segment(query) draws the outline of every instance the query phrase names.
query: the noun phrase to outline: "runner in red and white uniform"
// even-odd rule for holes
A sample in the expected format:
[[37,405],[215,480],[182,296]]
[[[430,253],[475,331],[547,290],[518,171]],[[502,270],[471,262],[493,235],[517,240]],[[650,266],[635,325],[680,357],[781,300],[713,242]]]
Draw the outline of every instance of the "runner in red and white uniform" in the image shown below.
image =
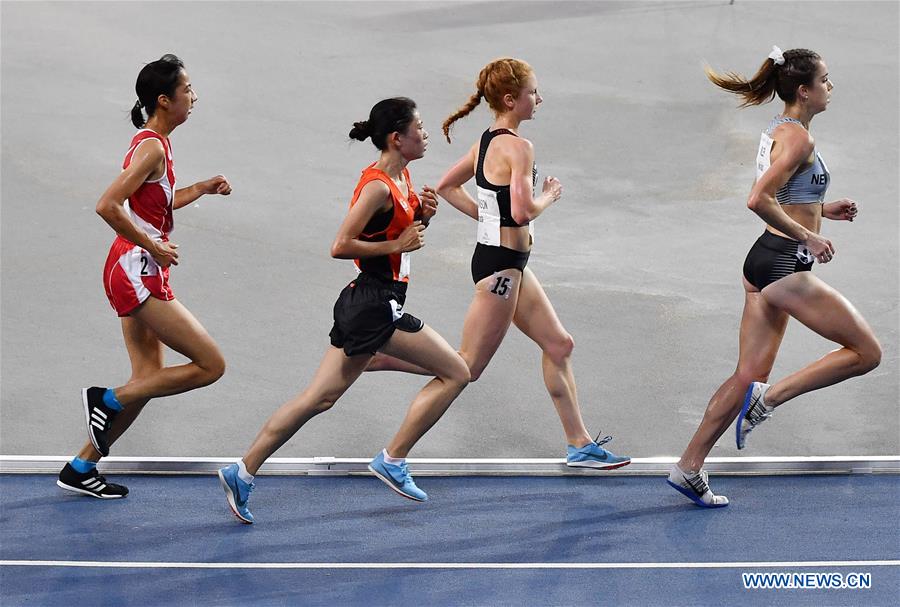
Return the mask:
[[[121,319],[123,333],[133,372],[127,384],[114,388],[91,387],[82,390],[82,400],[90,441],[60,473],[57,485],[67,490],[104,499],[124,497],[129,491],[123,486],[107,482],[96,470],[97,461],[108,454],[110,445],[127,429],[150,399],[185,392],[215,382],[224,372],[225,362],[215,342],[192,314],[176,299],[168,281],[170,265],[178,265],[177,245],[168,240],[173,228],[173,210],[187,205],[205,194],[231,194],[231,184],[221,175],[177,190],[169,134],[187,119],[197,98],[180,58],[169,54],[143,67],[135,84],[138,100],[132,110],[132,121],[140,130],[133,139],[123,162],[122,172],[101,197],[95,210],[117,233],[103,270],[103,282],[110,303]],[[163,344],[189,358],[191,363],[164,367]]]
[[242,459],[218,471],[231,510],[244,523],[254,522],[247,503],[255,475],[263,463],[310,419],[332,407],[379,353],[436,376],[416,395],[395,437],[371,462],[368,469],[398,494],[416,501],[425,501],[428,495],[416,486],[404,461],[411,448],[432,427],[469,382],[469,371],[464,361],[440,335],[415,317],[403,311],[410,272],[410,253],[424,246],[423,230],[436,211],[437,199],[434,190],[426,186],[417,197],[406,166],[424,155],[428,139],[413,101],[404,97],[382,100],[372,108],[368,121],[355,123],[349,137],[362,141],[369,138],[381,152],[379,159],[364,170],[354,192],[347,215],[337,233],[330,253],[336,258],[354,260],[360,274],[343,289],[334,306],[334,325],[330,333],[331,343],[310,385],[298,396],[282,405],[268,420]]
[[[103,281],[109,301],[120,317],[126,316],[150,296],[166,301],[174,299],[174,294],[168,283],[169,268],[160,266],[146,250],[118,234],[108,255],[103,275]],[[149,129],[142,129],[134,136],[121,168],[127,170],[140,146],[155,140],[163,145],[165,170],[159,178],[146,180],[128,198],[123,206],[130,220],[153,240],[168,242],[173,226],[173,210],[175,179],[171,147],[169,139]]]

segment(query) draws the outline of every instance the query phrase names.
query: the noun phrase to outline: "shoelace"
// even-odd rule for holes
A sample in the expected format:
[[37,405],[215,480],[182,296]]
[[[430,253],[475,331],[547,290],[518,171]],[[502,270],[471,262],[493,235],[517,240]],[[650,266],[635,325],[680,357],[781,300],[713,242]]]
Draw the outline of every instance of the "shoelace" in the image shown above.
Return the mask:
[[[247,488],[246,495],[241,500],[241,485],[242,481],[236,484],[237,494],[237,500],[242,504],[246,504],[247,500],[248,500],[250,495],[253,491],[255,487],[255,483],[248,483],[250,484],[243,483]],[[237,480],[240,481],[240,479]]]
[[594,440],[595,443],[599,446],[601,446],[610,442],[614,438],[610,435],[608,435],[602,439],[601,440],[599,435],[603,433],[601,431]]
[[690,487],[700,496],[704,495],[709,489],[708,484],[701,471],[694,475],[689,477],[683,474],[683,477]]
[[745,417],[750,424],[754,427],[771,416],[771,412],[767,412],[761,403],[759,398],[756,398],[751,404]]
[[410,474],[408,470],[408,466],[406,462],[399,465],[401,473],[401,482],[403,483],[407,482],[410,478]]

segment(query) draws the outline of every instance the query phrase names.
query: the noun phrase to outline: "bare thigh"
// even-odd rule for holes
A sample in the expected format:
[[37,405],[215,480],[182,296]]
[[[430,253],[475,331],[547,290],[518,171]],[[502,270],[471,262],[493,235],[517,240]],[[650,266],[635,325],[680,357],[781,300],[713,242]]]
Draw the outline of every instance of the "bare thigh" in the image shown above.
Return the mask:
[[412,333],[399,330],[395,330],[388,342],[381,348],[381,352],[422,368],[441,378],[452,379],[465,382],[469,382],[469,372],[466,363],[456,351],[435,331],[426,325],[419,331]]
[[762,293],[744,279],[745,293],[745,301],[739,333],[739,356],[736,373],[748,386],[751,381],[766,381],[772,369],[790,317],[777,307],[768,302]]
[[372,359],[372,355],[363,355],[347,356],[341,348],[330,346],[323,357],[313,379],[303,392],[316,403],[325,403],[328,407],[335,403],[359,377]]
[[552,353],[559,346],[571,343],[571,339],[562,324],[542,286],[530,268],[526,267],[523,274],[522,283],[513,321],[517,327],[527,336],[537,343],[545,352]]
[[152,331],[162,343],[185,356],[202,367],[224,365],[224,361],[217,345],[202,325],[185,306],[177,300],[165,301],[150,297],[136,310],[130,315]]
[[131,380],[141,378],[156,372],[164,366],[164,359],[163,344],[149,327],[136,318],[127,316],[121,318],[122,332],[132,368]]
[[821,336],[834,342],[857,351],[872,349],[881,349],[871,328],[862,316],[848,300],[836,290],[810,272],[799,272],[784,278],[766,287],[762,292],[767,302],[787,313]]
[[[479,377],[499,347],[512,321],[516,309],[523,273],[515,269],[506,269],[483,279],[476,284],[474,297],[465,318],[460,353],[468,365],[473,381]],[[509,279],[505,291],[496,289],[498,276]]]

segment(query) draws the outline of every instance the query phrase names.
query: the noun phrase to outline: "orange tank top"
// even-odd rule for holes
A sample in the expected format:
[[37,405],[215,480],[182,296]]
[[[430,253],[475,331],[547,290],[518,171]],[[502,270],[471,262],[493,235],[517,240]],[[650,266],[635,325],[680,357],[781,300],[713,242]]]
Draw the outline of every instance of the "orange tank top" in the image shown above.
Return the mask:
[[[374,163],[363,171],[350,203],[351,207],[356,203],[364,186],[375,179],[386,183],[390,189],[393,205],[391,210],[373,216],[359,235],[360,240],[368,242],[382,242],[397,239],[402,232],[415,221],[420,202],[416,194],[407,169],[402,169],[408,188],[408,196],[403,195],[397,185],[384,171],[374,168]],[[377,275],[390,280],[408,282],[410,270],[410,256],[408,252],[354,259],[359,271]]]

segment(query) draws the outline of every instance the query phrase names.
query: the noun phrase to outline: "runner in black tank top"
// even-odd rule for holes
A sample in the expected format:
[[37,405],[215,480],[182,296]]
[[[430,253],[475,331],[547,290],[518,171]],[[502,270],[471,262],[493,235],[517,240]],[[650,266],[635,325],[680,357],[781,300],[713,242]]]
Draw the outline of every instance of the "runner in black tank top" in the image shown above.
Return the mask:
[[[534,197],[536,174],[532,144],[516,134],[520,124],[531,119],[541,99],[533,71],[527,63],[514,59],[500,59],[486,66],[478,77],[477,92],[463,108],[445,121],[444,130],[449,139],[449,126],[456,120],[472,111],[484,96],[495,114],[494,124],[456,165],[447,172],[438,187],[438,192],[456,208],[478,221],[476,248],[471,262],[476,294],[465,319],[460,353],[468,364],[473,380],[480,376],[498,348],[514,318],[516,326],[541,347],[545,383],[559,415],[567,441],[567,463],[571,466],[610,470],[631,463],[629,458],[616,455],[601,447],[610,437],[599,442],[592,440],[582,420],[571,363],[574,341],[564,328],[536,276],[526,265],[533,241],[533,221],[560,198],[562,189],[559,181],[551,177],[544,179],[540,196]],[[477,201],[462,186],[473,178],[477,181]]]

